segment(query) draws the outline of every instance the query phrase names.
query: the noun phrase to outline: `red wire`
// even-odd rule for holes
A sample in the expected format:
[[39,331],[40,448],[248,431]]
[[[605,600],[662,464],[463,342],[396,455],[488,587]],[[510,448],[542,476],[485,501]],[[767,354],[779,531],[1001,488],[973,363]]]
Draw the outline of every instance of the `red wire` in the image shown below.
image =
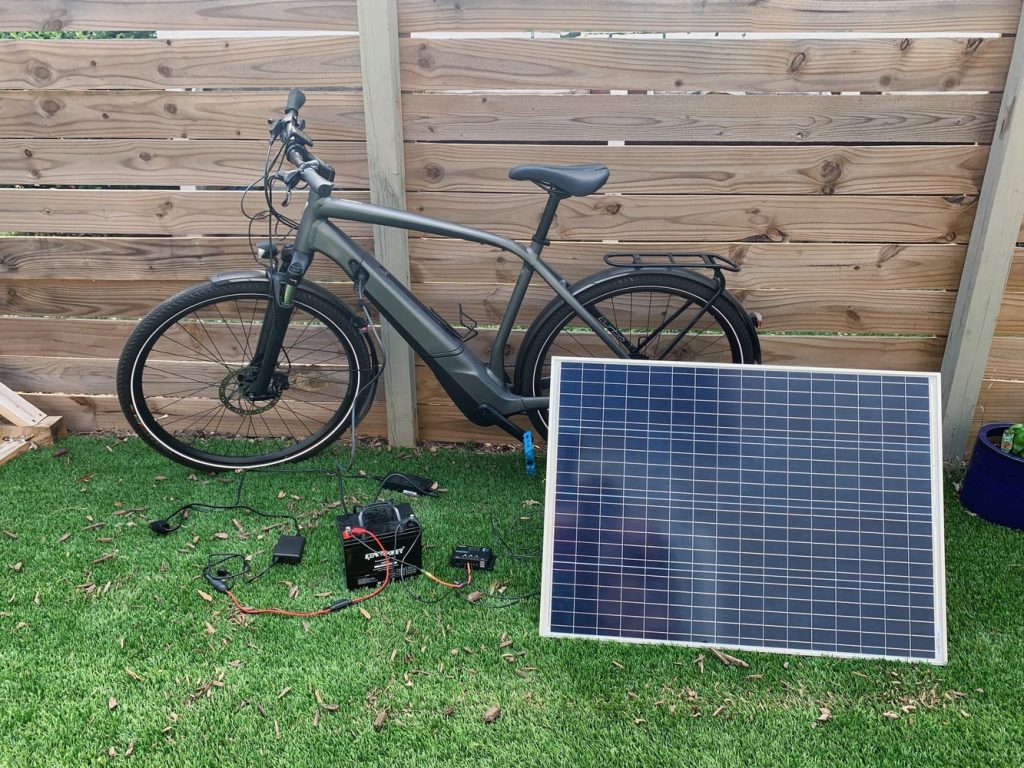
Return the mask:
[[[239,611],[244,614],[250,615],[269,614],[305,618],[325,615],[333,612],[329,607],[310,612],[293,611],[277,608],[253,608],[243,605],[229,589],[226,593]],[[373,532],[358,526],[351,529],[353,533],[369,535],[377,545],[384,558],[385,570],[385,575],[384,579],[373,592],[353,599],[349,605],[360,603],[370,599],[381,593],[390,581],[390,560],[385,546]]]

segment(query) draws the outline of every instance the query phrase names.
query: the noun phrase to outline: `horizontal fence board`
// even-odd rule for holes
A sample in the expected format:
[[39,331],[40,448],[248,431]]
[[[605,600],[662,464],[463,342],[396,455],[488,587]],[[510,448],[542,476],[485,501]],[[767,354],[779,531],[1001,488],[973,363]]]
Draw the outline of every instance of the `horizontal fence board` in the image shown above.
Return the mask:
[[31,2],[11,2],[0,4],[0,29],[24,31],[88,30],[264,30],[355,30],[357,25],[355,0],[216,0],[145,0],[128,4],[121,0],[31,0]]
[[[251,140],[191,140],[61,139],[5,140],[5,152],[0,155],[0,184],[39,185],[90,185],[137,186],[192,185],[245,186],[262,177],[266,155],[266,142]],[[338,188],[368,189],[368,176],[365,143],[325,141],[316,143],[317,156],[338,169]]]
[[[987,147],[970,145],[866,146],[861,147],[781,146],[767,152],[761,147],[720,145],[694,146],[497,145],[412,143],[406,145],[407,188],[420,191],[525,192],[534,187],[508,178],[508,169],[522,162],[565,164],[601,162],[609,166],[612,174],[602,193],[741,194],[977,194],[988,155]],[[101,184],[106,185],[247,185],[262,174],[266,151],[265,141],[248,140],[9,139],[0,158],[0,184],[43,185]],[[317,141],[316,154],[337,168],[340,188],[367,188],[366,144],[358,142]]]
[[1024,248],[1019,247],[1015,249],[1012,259],[1006,286],[1006,290],[1017,292],[1024,292]]
[[403,97],[405,139],[423,141],[605,141],[813,143],[839,142],[866,143],[986,143],[991,139],[1000,102],[1000,95],[862,95],[830,96],[808,95],[534,95],[408,94]]
[[[988,379],[1013,380],[1024,381],[1024,337],[1018,337],[996,336],[993,340],[984,376]],[[1024,404],[1022,404],[1021,411],[1024,419]]]
[[556,4],[539,0],[403,0],[399,5],[399,25],[402,32],[457,31],[531,31],[704,32],[750,31],[759,32],[817,31],[934,32],[1016,32],[1021,4],[1015,0],[911,0],[848,0],[838,3],[797,0],[760,0],[740,3],[735,0],[704,0],[695,3],[676,0],[564,0]]
[[[727,274],[730,288],[785,288],[834,290],[838,287],[884,289],[957,289],[965,251],[961,244],[861,244],[685,242],[616,244],[557,241],[544,250],[544,259],[572,282],[604,269],[603,255],[614,250],[694,252],[703,251],[724,255],[741,265],[741,272]],[[246,237],[182,238],[148,237],[0,237],[0,279],[12,281],[50,279],[91,279],[101,273],[104,280],[113,282],[157,279],[201,281],[220,271],[260,268],[252,257]],[[486,246],[448,239],[410,238],[412,282],[416,283],[514,283],[522,263],[513,255]],[[315,257],[307,279],[345,282],[343,271],[325,257]],[[359,237],[358,244],[372,252],[372,241]]]
[[[855,292],[744,289],[734,291],[747,310],[763,313],[765,330],[939,335],[947,332],[955,295],[952,291],[911,291],[859,290]],[[0,296],[0,314],[91,318],[138,318],[189,284],[167,281],[138,281],[129,288],[122,283],[67,280],[61,282],[41,281],[11,282]],[[429,283],[415,286],[419,298],[453,323],[457,321],[460,304],[465,313],[478,322],[496,324],[507,306],[512,285]],[[528,324],[554,296],[548,287],[537,285],[528,290],[519,321]],[[346,284],[328,284],[345,300],[352,302],[352,289]]]
[[1006,421],[1016,423],[1024,419],[1024,381],[1012,381],[983,379],[973,418],[972,430],[975,434],[980,424]]
[[[810,336],[761,334],[765,364],[817,365],[879,369],[938,370],[943,348],[943,338],[842,335],[816,335]],[[37,355],[64,358],[117,358],[137,321],[64,318],[36,318],[0,316],[0,338],[4,339],[2,354],[27,358]],[[494,337],[494,330],[484,330],[467,344],[478,355],[488,358]],[[509,364],[513,363],[524,334],[522,330],[515,330],[510,338],[505,356]],[[1024,340],[1014,340],[1014,345],[1004,345],[1012,355],[1024,347]],[[993,349],[1000,348],[998,337]]]
[[[969,237],[976,197],[907,196],[875,196],[817,197],[780,195],[754,199],[744,196],[609,195],[567,199],[562,203],[551,231],[551,239],[608,240],[733,240],[754,239],[808,241],[893,242],[964,242]],[[518,238],[532,237],[543,201],[543,195],[477,195],[457,193],[413,193],[406,196],[409,209],[436,218],[454,220],[464,224]]]
[[[242,191],[85,190],[73,189],[0,189],[0,229],[30,232],[206,235],[247,233],[249,223],[239,209]],[[252,215],[265,207],[261,194],[250,192],[248,210]],[[347,229],[353,235],[364,236],[370,233],[369,225],[353,224]],[[352,193],[351,198],[368,201],[368,193]],[[301,215],[301,207],[294,214]]]
[[[113,395],[95,395],[52,393],[26,393],[26,399],[49,414],[64,416],[68,429],[74,432],[89,432],[104,431],[129,432],[129,427],[120,410],[117,397]],[[358,428],[359,436],[379,435],[387,433],[383,407],[375,405]],[[172,412],[176,414],[195,413],[204,408],[201,400],[177,406]],[[340,440],[346,440],[343,434]]]
[[157,40],[0,40],[0,89],[143,89],[178,88],[325,87],[361,86],[359,46],[357,37],[309,37],[297,42],[295,37],[260,38]]
[[[612,173],[602,192],[612,193],[739,194],[923,194],[978,193],[988,154],[988,147],[971,145],[843,146],[784,146],[772,147],[720,145],[683,145],[661,146],[451,144],[425,143],[406,144],[406,176],[408,189],[421,191],[520,192],[533,189],[528,183],[508,179],[508,169],[523,162],[551,164],[604,163]],[[11,162],[26,166],[14,151]]]
[[1006,335],[1024,335],[1024,293],[1013,291],[1007,291],[1002,298],[1002,302],[996,324],[995,333]]
[[[239,138],[268,140],[267,120],[281,115],[288,94],[283,89],[276,92],[229,91],[204,93],[171,91],[76,91],[65,90],[0,91],[0,138],[62,138],[235,139]],[[310,93],[302,113],[314,140],[365,140],[365,130],[361,94]]]
[[[0,237],[0,280],[73,279],[91,279],[100,274],[107,281],[155,280],[160,279],[201,281],[219,272],[242,269],[263,271],[264,266],[253,259],[248,237],[50,237]],[[315,258],[306,278],[314,280],[346,280],[344,273],[330,260],[323,256]],[[373,243],[369,237],[357,237],[355,242],[372,253]],[[267,239],[265,231],[254,231],[254,240]]]
[[1005,81],[1014,38],[931,38],[767,40],[619,39],[577,38],[573,39],[457,40],[405,39],[401,47],[402,86],[404,90],[481,89],[632,89],[666,91],[806,92],[811,91],[1001,91]]
[[[573,198],[562,203],[551,236],[556,239],[734,240],[753,239],[808,241],[891,242],[964,242],[970,234],[975,197],[907,196],[847,196],[839,200],[834,197],[774,196],[753,200],[745,196],[703,196],[638,195]],[[249,223],[239,212],[240,191],[180,191],[0,189],[0,229],[26,232],[206,235],[246,233]],[[532,237],[543,199],[541,195],[477,195],[458,193],[412,193],[407,196],[409,210],[522,239]],[[353,223],[345,227],[353,236],[367,235],[368,225]],[[251,212],[260,210],[258,196],[253,196]],[[366,201],[366,193],[352,193],[351,198]]]
[[[720,254],[737,262],[741,268],[738,273],[726,273],[729,288],[791,288],[804,290],[869,289],[926,289],[957,290],[965,251],[964,245],[956,244],[736,243],[717,242],[623,243],[553,242],[543,253],[544,259],[572,282],[607,268],[602,255],[616,250],[645,252],[673,251],[684,252],[704,251]],[[414,283],[451,283],[474,282],[513,283],[522,264],[516,256],[483,246],[451,240],[411,238],[411,266]]]

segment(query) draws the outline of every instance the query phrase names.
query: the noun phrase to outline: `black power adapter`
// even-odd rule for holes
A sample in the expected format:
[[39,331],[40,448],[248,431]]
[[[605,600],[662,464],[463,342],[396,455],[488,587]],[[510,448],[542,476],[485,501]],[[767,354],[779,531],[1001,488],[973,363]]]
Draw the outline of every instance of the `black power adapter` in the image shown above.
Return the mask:
[[301,535],[281,535],[275,546],[272,557],[272,562],[276,564],[281,564],[298,565],[301,561],[305,543],[305,538]]

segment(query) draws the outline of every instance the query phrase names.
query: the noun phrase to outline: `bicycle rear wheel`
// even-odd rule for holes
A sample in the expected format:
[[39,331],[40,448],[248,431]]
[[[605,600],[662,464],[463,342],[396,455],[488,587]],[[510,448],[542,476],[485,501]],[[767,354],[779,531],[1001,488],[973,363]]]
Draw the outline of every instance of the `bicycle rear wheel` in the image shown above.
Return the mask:
[[350,424],[353,408],[360,419],[368,408],[367,397],[372,398],[375,372],[372,349],[342,306],[301,285],[295,293],[294,308],[272,381],[272,395],[255,402],[241,394],[269,302],[273,301],[267,280],[252,279],[199,285],[186,290],[157,307],[135,328],[122,353],[117,372],[117,388],[121,408],[134,430],[156,450],[180,464],[209,471],[261,467],[309,457],[329,445]]
[[[605,320],[628,344],[634,359],[746,363],[758,362],[754,332],[738,303],[724,295],[715,297],[716,286],[710,281],[684,273],[655,273],[636,270],[601,281],[583,289],[577,296],[583,306]],[[549,395],[551,358],[555,356],[580,357],[608,357],[614,354],[567,304],[557,299],[547,307],[529,328],[517,358],[514,379],[517,392],[525,396]],[[546,437],[548,428],[548,411],[544,409],[527,413],[539,435]]]

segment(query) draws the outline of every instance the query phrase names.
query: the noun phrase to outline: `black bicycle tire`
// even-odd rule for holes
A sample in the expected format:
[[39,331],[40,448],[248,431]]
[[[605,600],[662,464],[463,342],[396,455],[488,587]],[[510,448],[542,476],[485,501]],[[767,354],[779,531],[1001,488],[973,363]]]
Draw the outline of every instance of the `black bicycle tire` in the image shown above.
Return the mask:
[[[133,430],[148,444],[161,454],[180,464],[205,471],[218,471],[263,467],[309,458],[323,450],[339,437],[351,423],[352,408],[357,408],[357,420],[362,418],[368,408],[364,398],[373,393],[376,374],[372,351],[364,334],[360,333],[351,316],[341,305],[304,286],[299,285],[294,298],[295,306],[332,325],[335,336],[344,341],[357,365],[354,394],[350,384],[339,408],[322,428],[307,439],[271,453],[240,457],[215,455],[192,449],[159,426],[145,405],[144,394],[138,390],[146,361],[145,357],[167,329],[196,309],[209,306],[219,301],[241,298],[269,299],[269,282],[261,279],[202,283],[186,289],[157,306],[136,327],[123,348],[117,369],[116,386],[121,409]],[[138,408],[140,401],[145,408],[143,413]]]
[[[729,341],[734,363],[749,363],[758,362],[756,337],[749,321],[744,315],[741,306],[728,294],[724,293],[715,298],[716,286],[708,280],[683,273],[648,272],[638,270],[627,273],[609,276],[606,280],[580,287],[575,294],[582,304],[588,307],[598,302],[629,293],[655,289],[674,291],[692,298],[703,307],[714,299],[707,311],[722,328]],[[538,365],[542,363],[557,334],[576,313],[563,300],[557,299],[549,304],[529,327],[517,357],[513,382],[517,392],[528,397],[544,393],[537,393]],[[547,438],[547,409],[540,409],[527,414],[540,437]]]

